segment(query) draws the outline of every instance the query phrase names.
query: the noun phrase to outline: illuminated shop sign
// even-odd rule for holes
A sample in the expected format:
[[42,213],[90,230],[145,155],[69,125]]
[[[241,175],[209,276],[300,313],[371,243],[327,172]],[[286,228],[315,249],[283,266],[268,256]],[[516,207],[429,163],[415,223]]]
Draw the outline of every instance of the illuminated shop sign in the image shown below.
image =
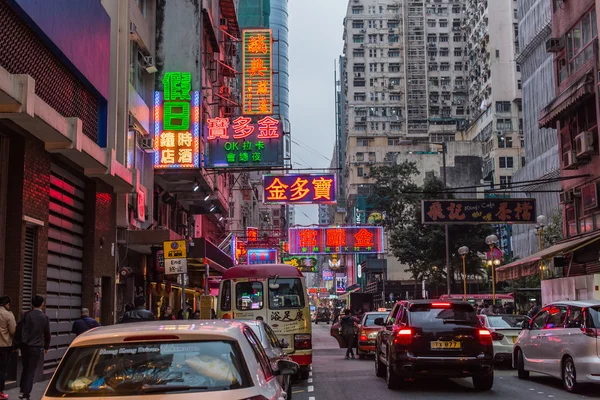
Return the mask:
[[204,127],[204,135],[206,142],[205,168],[221,168],[234,167],[241,168],[264,167],[283,167],[283,130],[281,121],[268,116],[261,118],[255,117],[255,121],[249,117],[240,116],[232,120],[228,118],[208,118]]
[[335,174],[293,174],[289,175],[263,175],[263,182],[264,194],[263,198],[265,203],[273,203],[315,204],[319,203],[324,204],[336,203],[335,191],[336,178]]
[[200,124],[200,92],[191,90],[191,74],[187,72],[166,72],[162,81],[164,92],[154,92],[154,168],[158,169],[175,168],[199,168],[200,164],[199,146]]
[[242,31],[242,63],[243,71],[242,88],[243,92],[242,101],[242,115],[266,115],[273,114],[273,82],[272,59],[272,31],[269,29],[246,29]]
[[247,249],[247,260],[249,265],[258,264],[277,264],[277,249]]
[[284,257],[281,261],[285,264],[293,266],[297,268],[302,272],[313,273],[317,272],[317,257],[311,256],[291,256],[289,257]]
[[422,223],[427,224],[521,224],[535,224],[537,216],[535,199],[484,199],[464,200],[460,199],[444,200],[423,200],[421,204]]
[[301,228],[297,227],[289,229],[290,253],[299,255],[308,254],[354,254],[358,253],[375,254],[384,253],[383,236],[383,228],[374,226],[355,226],[353,227],[331,227]]

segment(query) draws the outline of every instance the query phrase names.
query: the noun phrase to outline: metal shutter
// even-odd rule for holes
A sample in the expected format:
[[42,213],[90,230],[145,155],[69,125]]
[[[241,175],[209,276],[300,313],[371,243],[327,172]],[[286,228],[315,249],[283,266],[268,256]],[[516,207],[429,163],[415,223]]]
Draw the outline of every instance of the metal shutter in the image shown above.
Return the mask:
[[22,288],[23,292],[22,303],[22,310],[27,311],[31,310],[31,304],[33,293],[33,278],[35,254],[36,242],[36,227],[28,225],[26,228],[24,248],[24,257],[23,284]]

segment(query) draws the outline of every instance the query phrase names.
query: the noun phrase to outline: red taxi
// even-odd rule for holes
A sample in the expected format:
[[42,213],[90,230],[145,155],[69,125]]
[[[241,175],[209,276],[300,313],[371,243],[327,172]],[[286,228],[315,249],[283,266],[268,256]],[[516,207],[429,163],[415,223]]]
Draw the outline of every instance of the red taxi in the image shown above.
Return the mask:
[[358,326],[358,341],[357,352],[360,359],[364,359],[367,354],[375,354],[376,342],[377,333],[384,327],[375,325],[375,320],[378,318],[386,318],[389,313],[378,311],[376,312],[368,312],[363,315]]

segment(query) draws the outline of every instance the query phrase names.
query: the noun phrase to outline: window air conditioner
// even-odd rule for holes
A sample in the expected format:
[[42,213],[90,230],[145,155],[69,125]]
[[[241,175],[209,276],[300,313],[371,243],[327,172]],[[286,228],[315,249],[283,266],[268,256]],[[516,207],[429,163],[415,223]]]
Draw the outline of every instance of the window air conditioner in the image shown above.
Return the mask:
[[562,204],[566,204],[571,203],[574,201],[573,191],[566,191],[560,193],[560,201]]
[[143,137],[139,139],[139,145],[141,149],[148,153],[152,153],[154,152],[153,143],[153,138],[143,138]]
[[575,145],[576,157],[579,158],[587,156],[594,152],[594,137],[592,131],[585,131],[578,134],[575,138]]
[[571,150],[564,153],[563,152],[562,161],[562,168],[565,169],[576,169],[579,164],[576,158],[575,153],[575,152]]

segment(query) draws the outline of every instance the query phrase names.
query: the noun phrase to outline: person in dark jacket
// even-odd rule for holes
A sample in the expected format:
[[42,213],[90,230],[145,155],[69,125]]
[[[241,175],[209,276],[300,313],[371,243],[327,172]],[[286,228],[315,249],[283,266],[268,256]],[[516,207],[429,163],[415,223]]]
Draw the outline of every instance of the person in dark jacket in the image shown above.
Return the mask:
[[121,323],[137,322],[150,321],[155,321],[156,319],[153,313],[146,309],[146,302],[144,296],[141,295],[136,297],[134,301],[135,309],[132,310],[125,313],[122,318]]
[[72,328],[72,333],[78,336],[87,331],[93,328],[99,327],[101,324],[89,316],[89,309],[85,308],[81,308],[81,317],[74,321]]
[[32,301],[32,305],[33,309],[25,314],[20,324],[22,324],[22,334],[20,346],[22,358],[22,370],[20,382],[21,399],[29,399],[33,385],[34,378],[39,364],[43,359],[43,355],[48,353],[51,337],[49,320],[42,310],[46,300],[37,294]]
[[175,317],[172,312],[172,308],[171,306],[167,306],[165,307],[164,307],[161,313],[159,320],[175,320]]
[[347,349],[345,359],[355,358],[353,353],[353,349],[355,340],[355,325],[357,321],[351,314],[351,310],[347,309],[344,311],[344,315],[341,319],[341,329],[343,338],[347,345]]

